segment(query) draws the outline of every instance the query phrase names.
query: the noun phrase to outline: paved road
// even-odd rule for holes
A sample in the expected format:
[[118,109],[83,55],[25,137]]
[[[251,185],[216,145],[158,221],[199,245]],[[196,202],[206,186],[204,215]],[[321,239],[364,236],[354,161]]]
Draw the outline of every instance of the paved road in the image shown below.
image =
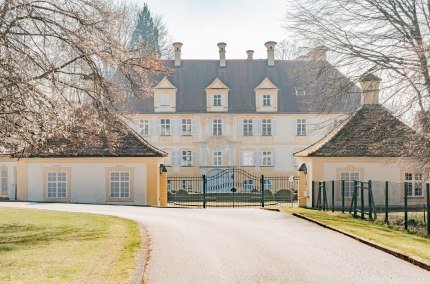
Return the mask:
[[367,246],[342,235],[289,215],[257,209],[168,209],[115,206],[63,204],[5,203],[0,203],[0,206],[10,206],[115,215],[135,220],[142,223],[147,227],[152,238],[152,254],[148,269],[148,283],[173,283],[350,283],[430,283],[430,273],[380,251]]

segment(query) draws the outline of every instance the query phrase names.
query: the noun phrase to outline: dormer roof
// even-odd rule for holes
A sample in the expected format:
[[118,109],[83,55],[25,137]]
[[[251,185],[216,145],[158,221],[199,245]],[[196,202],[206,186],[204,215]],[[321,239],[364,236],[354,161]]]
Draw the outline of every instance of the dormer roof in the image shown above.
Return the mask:
[[165,77],[153,88],[156,89],[178,89],[167,79],[169,78]]
[[274,90],[278,90],[278,87],[270,81],[268,77],[267,77],[254,89],[255,91],[258,90],[265,89]]
[[213,82],[206,87],[206,90],[211,89],[216,89],[229,90],[229,88],[218,78],[216,78]]

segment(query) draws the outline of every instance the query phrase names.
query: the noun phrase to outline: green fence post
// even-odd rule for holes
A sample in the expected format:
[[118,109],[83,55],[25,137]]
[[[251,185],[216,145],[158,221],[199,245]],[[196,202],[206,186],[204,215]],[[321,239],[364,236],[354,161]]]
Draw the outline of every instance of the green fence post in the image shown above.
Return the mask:
[[334,191],[335,183],[336,182],[332,181],[332,201],[331,199],[332,203],[332,212],[336,211],[335,210],[334,202],[335,200],[334,196],[335,190]]
[[342,203],[342,213],[344,213],[345,205],[345,182],[343,179],[341,182],[341,187]]
[[261,175],[261,181],[260,179],[261,185],[261,205],[264,209],[264,204],[265,206],[264,201],[264,175]]
[[385,218],[384,222],[387,224],[389,224],[389,214],[388,210],[389,202],[389,183],[387,180],[385,183]]
[[408,185],[405,181],[404,186],[404,220],[404,227],[406,231],[408,228],[408,210],[407,206],[408,192]]
[[311,204],[313,209],[315,208],[315,204],[314,200],[315,194],[314,195],[315,185],[315,181],[312,181],[312,188],[311,199],[312,197]]
[[427,204],[427,233],[430,237],[430,185],[428,182],[426,185]]
[[361,219],[364,219],[365,218],[364,205],[364,191],[363,182],[360,182],[360,191],[361,197],[360,195],[361,199],[360,197],[361,205]]
[[369,215],[369,219],[371,220],[373,219],[372,216],[373,211],[372,202],[372,182],[370,179],[368,182],[368,197],[369,209],[368,207],[369,213],[368,211]]
[[326,193],[326,181],[323,181],[323,189],[322,187],[323,193],[323,211],[326,211],[326,202],[327,198]]
[[207,185],[206,175],[201,176],[203,177],[203,208],[206,208],[206,183]]
[[354,218],[357,218],[357,206],[358,190],[358,183],[359,183],[358,181],[354,181],[354,189],[353,200],[354,214]]

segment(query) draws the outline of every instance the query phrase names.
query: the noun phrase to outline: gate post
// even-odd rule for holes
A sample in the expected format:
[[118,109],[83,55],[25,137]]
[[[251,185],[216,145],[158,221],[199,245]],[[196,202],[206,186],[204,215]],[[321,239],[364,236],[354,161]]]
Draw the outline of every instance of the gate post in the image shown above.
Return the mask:
[[426,185],[427,207],[427,234],[430,236],[430,205],[430,185],[428,182]]
[[260,184],[261,182],[261,205],[264,209],[264,175],[261,175]]
[[363,187],[364,183],[362,182],[360,182],[360,192],[361,196],[360,201],[361,205],[360,203],[361,216],[360,214],[361,219],[365,219],[364,204],[364,185]]
[[345,180],[342,180],[341,183],[341,187],[342,203],[342,213],[344,213],[345,209]]
[[405,230],[408,230],[408,185],[406,181],[404,184],[404,220],[404,226]]
[[203,181],[203,208],[206,208],[206,183],[207,185],[206,175],[202,175]]

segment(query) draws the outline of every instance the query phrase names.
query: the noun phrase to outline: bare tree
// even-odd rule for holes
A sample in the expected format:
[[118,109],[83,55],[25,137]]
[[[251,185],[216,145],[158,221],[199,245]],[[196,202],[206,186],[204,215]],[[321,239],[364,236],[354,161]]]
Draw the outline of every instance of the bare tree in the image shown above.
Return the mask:
[[[366,74],[375,73],[383,79],[383,103],[390,104],[391,108],[400,115],[405,114],[411,119],[417,119],[421,131],[430,132],[430,72],[429,68],[430,44],[430,2],[426,0],[317,0],[313,1],[297,0],[290,4],[287,25],[288,29],[296,35],[297,39],[309,46],[325,46],[330,50],[324,64],[319,64],[318,73],[324,75],[330,67],[336,67],[343,71],[350,79],[350,83],[355,84]],[[335,104],[344,93],[331,91],[335,82],[330,81],[326,92],[321,92],[326,97],[324,107]],[[428,146],[421,144],[413,150],[417,155],[426,158],[421,165],[426,172],[430,167],[428,160],[429,154],[422,150]],[[348,93],[348,82],[343,82],[347,87],[338,89]],[[412,116],[413,111],[419,115]]]
[[[142,56],[138,50],[128,50],[124,48],[122,34],[124,26],[124,20],[122,12],[111,8],[108,1],[98,0],[3,0],[0,5],[0,147],[13,151],[39,147],[50,136],[62,131],[62,135],[67,135],[67,128],[63,126],[70,120],[68,116],[74,114],[76,108],[95,106],[99,109],[113,112],[126,96],[141,96],[149,93],[150,85],[149,77],[154,73],[168,71],[154,56]],[[103,70],[107,68],[112,71],[108,77]]]
[[281,60],[292,60],[304,54],[304,52],[305,48],[300,46],[299,45],[297,41],[289,41],[284,39],[278,43],[276,47],[275,54],[276,59]]

